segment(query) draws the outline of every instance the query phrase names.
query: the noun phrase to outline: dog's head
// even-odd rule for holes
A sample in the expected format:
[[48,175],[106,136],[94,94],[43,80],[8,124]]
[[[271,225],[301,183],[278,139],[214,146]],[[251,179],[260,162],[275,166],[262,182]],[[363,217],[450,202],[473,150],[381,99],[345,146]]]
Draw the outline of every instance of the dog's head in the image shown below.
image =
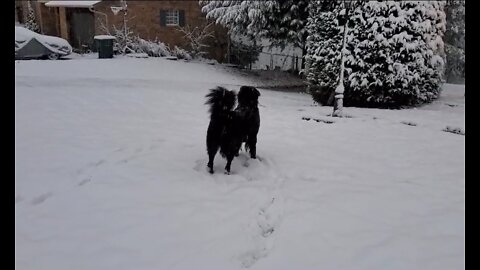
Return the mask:
[[239,106],[248,107],[257,107],[258,105],[258,99],[260,95],[260,93],[255,87],[247,86],[241,86],[241,87],[238,94],[238,100]]

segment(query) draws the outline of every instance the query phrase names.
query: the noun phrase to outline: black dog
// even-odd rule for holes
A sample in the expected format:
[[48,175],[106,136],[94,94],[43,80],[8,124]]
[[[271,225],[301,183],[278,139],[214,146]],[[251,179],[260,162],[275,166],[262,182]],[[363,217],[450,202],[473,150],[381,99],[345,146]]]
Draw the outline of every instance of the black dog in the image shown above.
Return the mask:
[[210,173],[213,173],[213,163],[215,155],[219,149],[222,156],[228,160],[224,171],[229,175],[232,159],[237,156],[243,142],[246,142],[246,149],[249,149],[251,158],[256,158],[256,149],[257,135],[260,124],[260,120],[258,108],[258,97],[261,95],[255,87],[242,86],[238,95],[238,105],[236,109],[232,110],[235,103],[236,95],[234,91],[230,91],[222,87],[218,87],[210,90],[210,93],[206,95],[207,99],[206,104],[210,105],[211,120],[207,132],[207,150],[209,157],[209,161],[207,165]]
[[[248,86],[242,86],[238,94],[238,105],[235,111],[237,116],[239,128],[240,132],[242,136],[242,142],[245,142],[245,147],[250,153],[251,158],[256,159],[256,151],[257,135],[259,130],[260,124],[260,117],[258,107],[258,97],[260,96],[260,92],[256,88]],[[239,147],[240,149],[241,142]]]
[[[218,87],[214,89],[211,89],[209,94],[206,95],[207,99],[205,104],[210,105],[210,122],[208,127],[206,140],[208,156],[209,156],[209,161],[207,165],[210,173],[213,173],[213,164],[214,158],[220,147],[221,149],[221,154],[228,160],[230,156],[227,150],[226,144],[230,141],[228,138],[232,132],[231,131],[227,132],[227,129],[231,127],[232,119],[234,115],[232,111],[236,101],[236,94],[234,91],[230,91],[222,87]],[[233,161],[233,156],[229,159]]]

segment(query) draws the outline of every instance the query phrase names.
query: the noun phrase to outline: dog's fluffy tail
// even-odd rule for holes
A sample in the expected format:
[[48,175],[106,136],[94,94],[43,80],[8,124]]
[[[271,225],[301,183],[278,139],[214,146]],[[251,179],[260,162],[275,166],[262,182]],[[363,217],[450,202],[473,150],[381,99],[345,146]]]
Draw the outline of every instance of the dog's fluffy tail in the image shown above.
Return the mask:
[[236,100],[236,94],[234,91],[228,90],[220,86],[210,90],[210,91],[206,96],[207,100],[205,104],[210,106],[209,112],[213,115],[216,112],[222,112],[229,111],[233,110]]

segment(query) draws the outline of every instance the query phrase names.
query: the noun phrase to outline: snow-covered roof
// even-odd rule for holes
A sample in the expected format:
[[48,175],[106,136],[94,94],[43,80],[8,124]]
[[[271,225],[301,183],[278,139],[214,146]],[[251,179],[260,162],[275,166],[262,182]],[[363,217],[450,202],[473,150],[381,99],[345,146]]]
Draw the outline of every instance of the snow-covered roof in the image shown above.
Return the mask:
[[45,2],[45,6],[50,7],[62,7],[83,8],[87,8],[91,7],[100,2],[102,1],[60,1],[56,0],[54,1],[50,1],[46,3]]

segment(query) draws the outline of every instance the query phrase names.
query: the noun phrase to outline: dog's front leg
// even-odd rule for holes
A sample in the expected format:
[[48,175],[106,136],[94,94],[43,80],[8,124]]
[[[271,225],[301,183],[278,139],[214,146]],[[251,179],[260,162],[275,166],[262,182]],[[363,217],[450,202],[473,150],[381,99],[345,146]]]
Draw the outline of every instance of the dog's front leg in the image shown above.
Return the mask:
[[248,141],[247,143],[249,148],[250,156],[252,159],[256,159],[256,146],[257,140],[256,136],[249,136]]

